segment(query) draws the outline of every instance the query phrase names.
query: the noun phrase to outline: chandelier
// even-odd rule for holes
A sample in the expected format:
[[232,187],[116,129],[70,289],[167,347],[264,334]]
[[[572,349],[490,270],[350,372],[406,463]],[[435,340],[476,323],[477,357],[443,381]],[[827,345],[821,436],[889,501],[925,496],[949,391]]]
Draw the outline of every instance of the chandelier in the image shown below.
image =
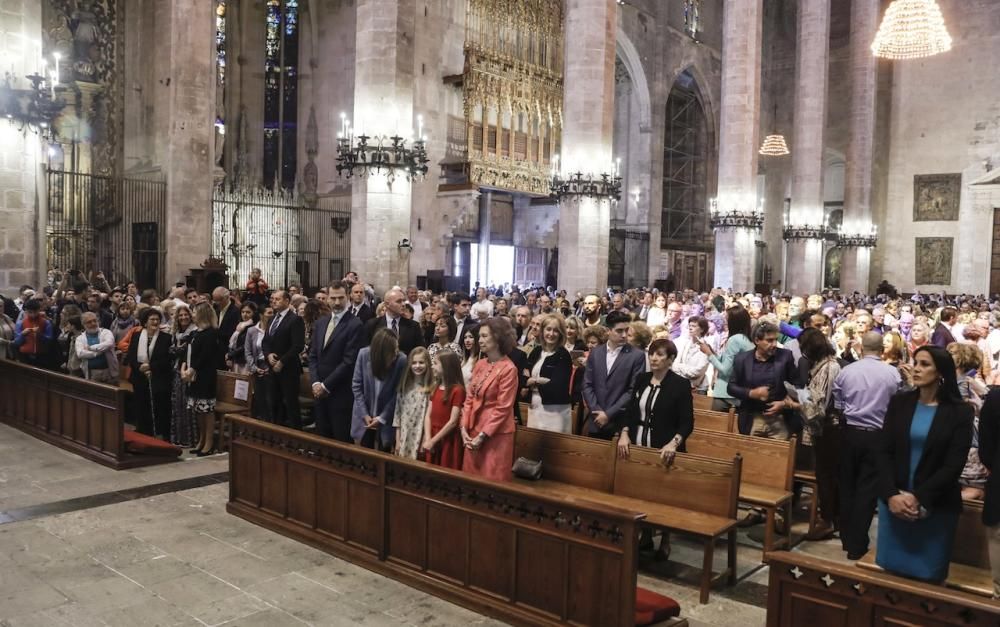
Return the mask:
[[871,48],[874,55],[878,57],[895,60],[929,57],[951,50],[952,42],[936,0],[894,0],[888,8]]
[[767,136],[759,150],[759,154],[765,156],[786,156],[790,154],[786,141],[783,135],[779,134],[773,134]]
[[878,238],[876,225],[872,224],[866,231],[863,227],[849,230],[842,225],[838,233],[837,245],[843,248],[873,248],[877,246]]
[[710,225],[714,231],[743,229],[756,230],[762,229],[764,221],[764,214],[760,207],[746,208],[747,209],[736,208],[726,211],[720,211],[718,207],[718,199],[712,199],[711,204],[709,220]]
[[786,241],[809,240],[824,240],[827,236],[827,230],[825,226],[819,225],[801,225],[785,224],[783,232],[783,239]]
[[422,116],[418,116],[418,132],[416,140],[409,140],[400,135],[398,129],[392,136],[384,135],[367,135],[364,130],[357,131],[351,125],[345,114],[341,114],[342,128],[337,137],[337,174],[349,178],[355,175],[362,176],[385,173],[390,183],[401,173],[408,181],[424,178],[427,174],[429,161],[426,150],[426,138],[423,134],[423,123]]
[[552,177],[550,185],[551,196],[560,201],[568,199],[573,200],[578,200],[584,197],[619,201],[621,197],[622,178],[620,174],[620,158],[612,165],[610,173],[603,172],[599,174],[585,174],[579,171],[571,174],[564,178],[559,171],[559,158],[557,154],[553,160]]
[[54,122],[65,104],[56,98],[64,89],[59,85],[60,53],[54,53],[54,68],[46,73],[47,63],[43,57],[41,69],[25,76],[23,81],[11,72],[6,72],[0,85],[0,116],[7,119],[11,125],[17,126],[21,132],[32,131],[46,140],[51,140],[54,136]]

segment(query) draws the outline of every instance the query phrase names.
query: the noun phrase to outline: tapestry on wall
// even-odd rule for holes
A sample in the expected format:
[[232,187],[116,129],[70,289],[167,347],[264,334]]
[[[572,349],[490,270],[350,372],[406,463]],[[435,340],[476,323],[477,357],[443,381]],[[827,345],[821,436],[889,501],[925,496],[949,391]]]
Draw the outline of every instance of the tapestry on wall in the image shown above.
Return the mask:
[[917,237],[915,248],[915,284],[920,285],[951,285],[954,238],[928,237]]
[[961,174],[936,174],[932,175],[914,175],[914,202],[913,221],[956,221],[959,217],[959,213],[961,189]]

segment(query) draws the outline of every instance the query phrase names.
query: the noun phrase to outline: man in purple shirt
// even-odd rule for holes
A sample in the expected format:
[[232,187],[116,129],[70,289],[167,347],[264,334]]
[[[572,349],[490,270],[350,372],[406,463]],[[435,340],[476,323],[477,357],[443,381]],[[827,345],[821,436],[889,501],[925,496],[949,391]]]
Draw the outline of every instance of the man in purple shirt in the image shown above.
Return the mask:
[[840,463],[840,514],[839,527],[843,549],[847,551],[848,559],[857,560],[867,553],[869,546],[869,532],[877,497],[876,487],[877,477],[876,459],[884,417],[890,400],[902,385],[899,370],[881,361],[883,337],[878,332],[868,331],[862,337],[863,358],[845,367],[834,381],[832,393],[835,408],[842,414],[841,422],[842,432]]

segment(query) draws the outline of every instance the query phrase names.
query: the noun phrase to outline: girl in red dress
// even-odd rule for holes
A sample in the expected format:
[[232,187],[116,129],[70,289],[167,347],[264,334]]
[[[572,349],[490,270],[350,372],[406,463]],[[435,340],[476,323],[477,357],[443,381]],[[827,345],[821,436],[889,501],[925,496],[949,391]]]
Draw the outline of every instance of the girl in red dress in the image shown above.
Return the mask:
[[445,350],[437,353],[432,362],[433,373],[438,384],[431,396],[424,422],[424,439],[422,447],[425,461],[437,465],[461,471],[464,448],[459,428],[460,415],[466,396],[460,358],[455,352]]

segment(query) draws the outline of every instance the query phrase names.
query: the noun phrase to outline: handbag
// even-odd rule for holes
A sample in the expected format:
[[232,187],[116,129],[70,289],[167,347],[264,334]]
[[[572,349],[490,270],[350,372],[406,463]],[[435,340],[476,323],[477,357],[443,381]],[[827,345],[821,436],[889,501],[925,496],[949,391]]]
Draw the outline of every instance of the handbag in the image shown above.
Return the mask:
[[518,457],[514,463],[512,468],[512,472],[516,477],[527,480],[536,481],[542,478],[542,461],[531,460],[525,457]]

